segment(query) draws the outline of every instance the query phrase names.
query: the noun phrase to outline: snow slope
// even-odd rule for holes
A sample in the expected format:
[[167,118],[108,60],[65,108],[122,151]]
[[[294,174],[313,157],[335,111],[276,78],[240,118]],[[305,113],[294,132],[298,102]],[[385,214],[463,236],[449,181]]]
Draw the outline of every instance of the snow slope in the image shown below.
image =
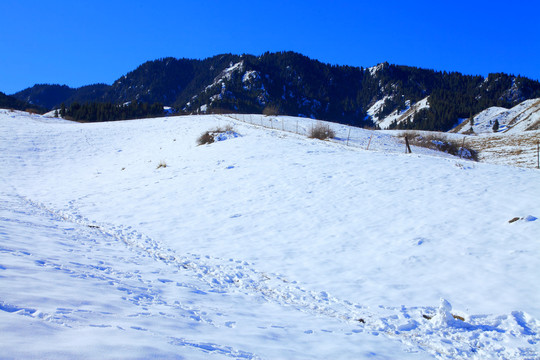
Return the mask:
[[[348,358],[477,358],[534,359],[540,357],[540,292],[536,284],[540,268],[539,219],[540,172],[534,170],[483,164],[415,152],[409,155],[392,151],[402,145],[387,137],[376,152],[264,128],[222,116],[188,116],[106,123],[82,124],[0,110],[0,320],[2,356],[6,358],[280,358],[313,359]],[[195,140],[204,131],[231,123],[241,136],[198,147]],[[254,124],[267,118],[250,118]]]
[[408,104],[406,109],[401,111],[395,111],[383,118],[380,118],[378,114],[381,111],[385,101],[387,100],[388,96],[385,96],[384,98],[376,102],[367,110],[367,114],[378,124],[381,129],[387,129],[393,122],[400,123],[406,121],[410,117],[411,120],[417,112],[423,109],[429,108],[429,96],[411,105],[409,100],[405,103]]
[[[513,134],[522,133],[527,130],[536,130],[540,129],[540,99],[529,99],[509,109],[498,107],[491,107],[474,116],[474,123],[472,127],[475,134],[493,134],[493,125],[497,120],[499,123],[499,132]],[[454,130],[454,132],[465,133],[471,132],[470,120]]]

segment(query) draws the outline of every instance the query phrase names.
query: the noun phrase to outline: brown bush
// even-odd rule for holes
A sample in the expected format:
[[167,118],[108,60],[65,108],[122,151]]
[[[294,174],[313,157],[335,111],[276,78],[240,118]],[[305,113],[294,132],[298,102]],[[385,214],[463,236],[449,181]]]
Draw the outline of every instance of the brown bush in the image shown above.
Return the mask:
[[234,132],[234,127],[230,124],[228,124],[224,127],[218,127],[213,130],[209,130],[204,132],[197,140],[197,144],[199,145],[210,144],[214,142],[217,135],[221,133],[230,132]]
[[214,142],[214,133],[211,131],[205,131],[197,140],[197,144],[199,145],[210,144]]
[[310,129],[308,136],[310,138],[324,140],[335,137],[335,132],[328,126],[330,125],[325,125],[321,123],[318,123]]

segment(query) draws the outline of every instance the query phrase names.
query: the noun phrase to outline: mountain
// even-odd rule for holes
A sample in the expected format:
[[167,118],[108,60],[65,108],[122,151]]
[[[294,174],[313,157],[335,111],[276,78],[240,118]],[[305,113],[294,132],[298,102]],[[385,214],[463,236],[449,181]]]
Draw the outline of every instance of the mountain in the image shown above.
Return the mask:
[[58,85],[37,85],[13,95],[19,99],[44,106],[50,109],[75,102],[108,102],[120,104],[133,101],[165,104],[185,113],[227,112],[280,114],[309,117],[358,126],[379,126],[383,128],[416,129],[449,131],[464,119],[493,106],[510,108],[526,100],[540,97],[540,83],[527,78],[500,73],[486,77],[465,75],[455,72],[451,73],[385,63],[369,68],[325,64],[294,52],[264,53],[260,56],[223,54],[202,60],[166,58],[146,62],[109,85],[100,84],[76,89]]
[[45,109],[38,107],[32,105],[13,96],[10,96],[0,92],[0,108],[4,109],[27,110],[31,110],[35,112],[42,113]]
[[104,94],[111,86],[104,84],[89,85],[74,89],[64,85],[37,84],[31,87],[12,95],[18,99],[50,110],[55,108],[59,108],[62,103],[70,104],[74,102],[88,102],[101,101]]

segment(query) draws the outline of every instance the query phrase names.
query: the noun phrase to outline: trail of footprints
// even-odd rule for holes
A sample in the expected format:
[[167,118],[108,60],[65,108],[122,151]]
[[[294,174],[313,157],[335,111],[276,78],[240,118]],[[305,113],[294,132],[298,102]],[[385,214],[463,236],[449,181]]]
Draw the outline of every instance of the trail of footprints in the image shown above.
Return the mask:
[[[193,303],[184,303],[178,300],[172,300],[163,293],[163,287],[169,286],[187,292],[204,295],[215,290],[203,283],[198,284],[192,281],[180,282],[170,278],[170,271],[163,274],[159,267],[149,271],[144,268],[160,256],[149,253],[147,245],[135,242],[141,235],[135,234],[133,239],[125,235],[125,230],[105,230],[77,216],[73,217],[53,211],[44,206],[25,199],[12,198],[3,204],[14,215],[0,220],[22,223],[16,218],[22,218],[26,215],[48,216],[53,220],[72,225],[58,227],[57,231],[67,233],[58,243],[57,250],[69,252],[69,256],[45,256],[36,252],[30,252],[12,243],[0,245],[0,254],[21,258],[20,264],[34,265],[48,271],[100,284],[97,288],[105,289],[102,285],[110,286],[113,292],[120,293],[123,300],[133,305],[124,307],[128,313],[123,315],[125,319],[109,311],[85,310],[80,308],[59,306],[54,311],[44,312],[32,307],[10,303],[0,297],[0,310],[49,322],[69,328],[84,327],[115,327],[121,330],[148,332],[159,338],[164,338],[171,344],[234,358],[257,359],[255,354],[224,345],[211,343],[203,343],[170,335],[145,326],[155,318],[169,318],[171,323],[198,323],[218,328],[222,327],[229,328],[234,327],[235,322],[215,309],[201,308]],[[134,250],[126,255],[124,243]],[[30,221],[22,226],[36,226]],[[66,262],[65,258],[74,260]],[[122,262],[122,266],[114,266]],[[134,231],[127,230],[131,235]]]
[[[336,318],[346,323],[355,325],[354,333],[365,332],[375,335],[381,334],[401,342],[411,351],[426,351],[438,358],[454,358],[466,354],[475,353],[481,356],[483,351],[492,356],[492,344],[520,336],[525,336],[530,347],[518,347],[496,353],[497,357],[536,357],[540,340],[538,325],[533,319],[529,322],[516,312],[509,316],[490,317],[486,316],[473,316],[469,318],[470,328],[447,329],[439,332],[432,328],[427,319],[437,311],[434,307],[381,307],[374,310],[343,300],[337,299],[325,292],[315,292],[304,289],[298,283],[278,274],[270,274],[257,271],[249,262],[232,259],[227,260],[193,254],[178,255],[173,250],[163,247],[156,241],[132,228],[92,222],[77,213],[74,202],[70,203],[67,210],[57,211],[22,197],[12,205],[24,206],[24,211],[43,212],[49,214],[52,218],[76,225],[69,230],[75,231],[76,241],[85,243],[84,247],[68,247],[66,251],[88,251],[95,259],[95,253],[110,248],[109,261],[100,260],[95,264],[76,262],[61,264],[48,259],[36,259],[34,264],[65,272],[75,277],[88,278],[106,283],[123,293],[123,298],[143,310],[131,316],[144,317],[155,316],[186,319],[217,327],[235,327],[235,322],[225,316],[221,319],[217,319],[206,312],[193,304],[184,304],[179,301],[168,301],[156,287],[175,286],[192,293],[204,295],[210,293],[233,293],[256,294],[271,302],[311,314]],[[33,309],[24,309],[0,301],[0,310],[36,317],[68,326],[75,326],[85,322],[85,311],[58,308],[54,314],[45,314]],[[171,274],[188,274],[199,281],[180,282],[170,277],[171,272],[149,276],[138,271],[123,272],[111,265],[111,261],[132,262],[135,268],[148,258],[174,269]],[[179,338],[169,338],[171,344],[186,346],[239,358],[258,358],[254,354],[215,344],[203,344]],[[122,252],[113,250],[120,242],[127,246],[138,256],[125,258]],[[522,329],[519,334],[510,333],[499,326],[512,321]],[[133,330],[148,331],[145,327],[131,326]],[[87,326],[113,326],[110,324],[90,324]],[[12,252],[16,256],[27,256],[31,254]],[[104,319],[112,318],[112,314],[102,314]],[[157,313],[155,309],[164,310]]]
[[[239,291],[246,293],[255,293],[263,295],[267,300],[293,306],[299,310],[339,318],[346,321],[355,321],[359,319],[373,317],[365,307],[336,299],[324,291],[320,292],[314,292],[302,288],[296,281],[292,281],[281,275],[260,272],[252,268],[249,262],[232,259],[224,260],[205,255],[190,254],[178,255],[172,249],[164,248],[151,238],[141,233],[129,226],[125,227],[93,222],[77,214],[71,201],[69,211],[54,211],[40,204],[27,200],[31,204],[48,212],[66,221],[78,224],[120,242],[148,257],[174,267],[182,271],[188,271],[196,276],[199,280],[207,285],[206,291],[222,292]],[[175,283],[174,279],[157,279],[163,283]],[[199,288],[194,291],[205,291]]]

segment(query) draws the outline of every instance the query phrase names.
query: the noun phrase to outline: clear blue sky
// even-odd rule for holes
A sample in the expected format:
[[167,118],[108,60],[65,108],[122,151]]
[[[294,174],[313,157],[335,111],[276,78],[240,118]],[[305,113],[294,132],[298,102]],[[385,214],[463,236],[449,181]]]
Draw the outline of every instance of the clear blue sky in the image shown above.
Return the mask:
[[100,82],[109,84],[146,61],[164,57],[204,58],[223,53],[258,55],[266,51],[292,50],[327,63],[368,67],[384,61],[397,64],[483,75],[493,72],[505,72],[540,79],[540,0],[490,1],[382,1],[351,1],[329,0],[293,1],[196,0],[190,1],[88,0],[0,0],[0,91],[10,94],[38,83],[58,83],[76,87]]

